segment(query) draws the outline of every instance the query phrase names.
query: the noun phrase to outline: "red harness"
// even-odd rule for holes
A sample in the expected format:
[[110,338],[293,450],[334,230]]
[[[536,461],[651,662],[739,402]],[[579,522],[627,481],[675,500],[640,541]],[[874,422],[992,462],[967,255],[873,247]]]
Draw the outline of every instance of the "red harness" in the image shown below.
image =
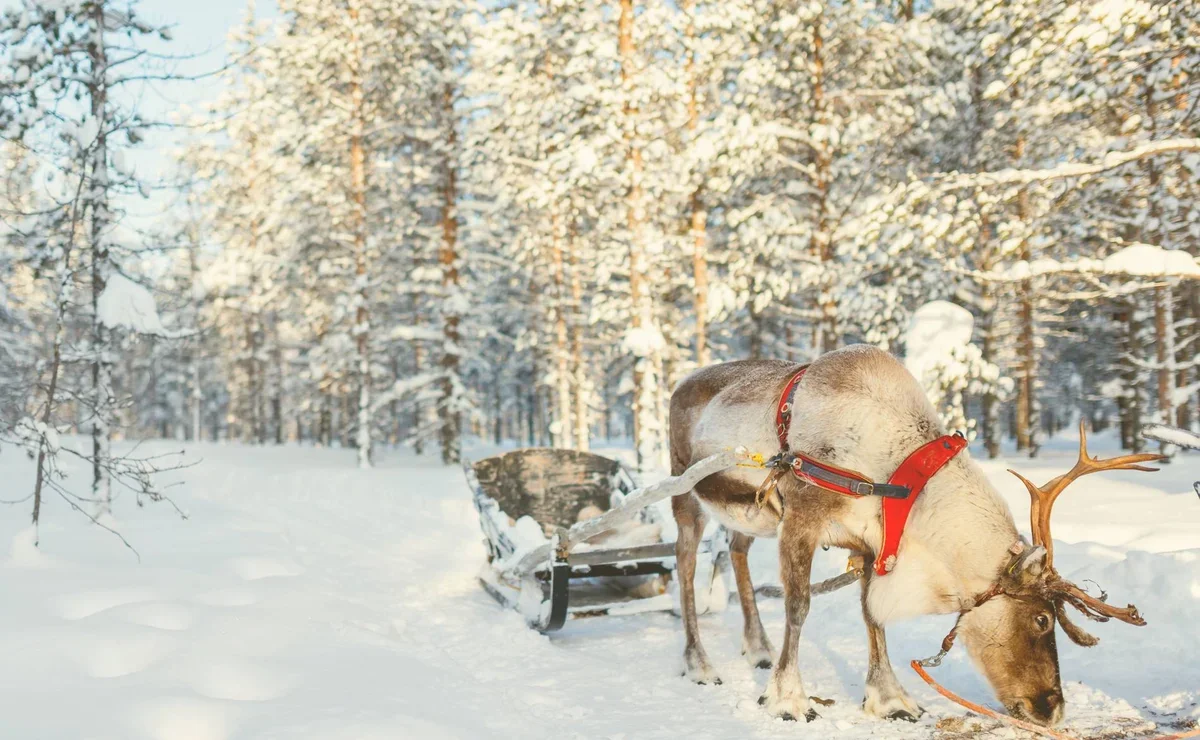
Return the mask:
[[790,463],[793,474],[810,484],[847,496],[877,495],[882,497],[883,542],[874,564],[875,572],[882,577],[894,568],[901,538],[911,510],[929,480],[968,444],[962,434],[944,435],[920,447],[905,459],[885,484],[875,483],[860,473],[822,462],[802,453],[789,451],[787,439],[791,420],[791,403],[797,386],[809,367],[805,365],[786,383],[777,408],[776,423],[782,459]]

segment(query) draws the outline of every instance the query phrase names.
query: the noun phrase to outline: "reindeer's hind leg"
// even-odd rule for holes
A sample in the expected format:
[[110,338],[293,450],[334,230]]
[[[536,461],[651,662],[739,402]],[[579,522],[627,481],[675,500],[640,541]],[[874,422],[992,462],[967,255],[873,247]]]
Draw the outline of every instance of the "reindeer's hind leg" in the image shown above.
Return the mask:
[[889,719],[901,719],[913,722],[924,712],[907,693],[896,678],[888,654],[884,627],[874,620],[867,605],[867,594],[870,577],[869,573],[862,581],[861,601],[864,620],[867,628],[869,644],[869,665],[865,685],[864,712],[875,717]]
[[703,534],[705,519],[702,508],[693,494],[689,493],[672,498],[672,510],[678,526],[678,536],[676,544],[676,572],[685,632],[684,675],[700,684],[712,683],[721,684],[720,679],[713,668],[700,641],[698,626],[694,581],[698,548]]
[[748,551],[754,540],[751,536],[735,532],[731,538],[730,553],[744,620],[742,652],[752,666],[760,668],[771,668],[773,649],[763,628],[757,605],[748,565]]
[[804,689],[798,663],[798,648],[801,630],[809,610],[811,593],[810,584],[812,560],[819,538],[819,529],[792,506],[785,509],[780,531],[779,550],[786,613],[784,643],[765,693],[759,700],[774,715],[785,719],[794,720],[802,716],[809,722],[818,716],[810,705],[809,698]]

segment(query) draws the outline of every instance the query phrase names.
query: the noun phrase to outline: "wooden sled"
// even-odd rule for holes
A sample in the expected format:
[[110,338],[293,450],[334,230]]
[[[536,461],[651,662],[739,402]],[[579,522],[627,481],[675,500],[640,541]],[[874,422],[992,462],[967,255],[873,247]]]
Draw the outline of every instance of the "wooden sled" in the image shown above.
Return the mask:
[[[674,541],[612,546],[594,540],[621,527],[661,524],[651,504],[688,491],[700,479],[736,463],[735,453],[723,453],[699,462],[683,474],[643,488],[636,487],[634,477],[620,462],[587,452],[531,447],[487,458],[463,465],[485,537],[488,561],[479,574],[480,585],[501,604],[520,612],[532,628],[544,633],[560,629],[569,618],[674,609],[678,600],[668,591],[647,594],[646,581],[657,578],[664,585],[672,583],[675,566]],[[730,571],[728,537],[722,527],[701,542],[697,584],[708,583],[708,610],[723,610],[728,601]],[[548,541],[530,544],[530,522],[517,522],[525,516],[531,517]],[[604,513],[581,522],[578,517],[586,507],[595,507]],[[705,589],[698,588],[698,604],[703,610]]]

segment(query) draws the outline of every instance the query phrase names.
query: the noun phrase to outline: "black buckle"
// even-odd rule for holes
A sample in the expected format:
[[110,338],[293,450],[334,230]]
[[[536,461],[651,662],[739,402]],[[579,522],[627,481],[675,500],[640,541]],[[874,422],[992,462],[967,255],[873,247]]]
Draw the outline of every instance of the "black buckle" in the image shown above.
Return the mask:
[[873,483],[864,481],[854,481],[850,487],[853,493],[860,495],[867,496],[875,494],[875,486]]
[[796,458],[790,453],[785,451],[781,451],[765,461],[764,467],[771,469],[778,468],[791,468]]

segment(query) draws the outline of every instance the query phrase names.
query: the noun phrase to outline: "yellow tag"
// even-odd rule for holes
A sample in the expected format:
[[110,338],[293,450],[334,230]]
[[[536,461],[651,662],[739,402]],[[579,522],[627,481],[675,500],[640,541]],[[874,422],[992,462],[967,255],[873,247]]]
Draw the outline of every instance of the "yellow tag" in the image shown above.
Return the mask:
[[755,453],[748,456],[749,462],[741,462],[737,463],[737,466],[750,468],[765,469],[765,465],[766,457],[761,453]]

